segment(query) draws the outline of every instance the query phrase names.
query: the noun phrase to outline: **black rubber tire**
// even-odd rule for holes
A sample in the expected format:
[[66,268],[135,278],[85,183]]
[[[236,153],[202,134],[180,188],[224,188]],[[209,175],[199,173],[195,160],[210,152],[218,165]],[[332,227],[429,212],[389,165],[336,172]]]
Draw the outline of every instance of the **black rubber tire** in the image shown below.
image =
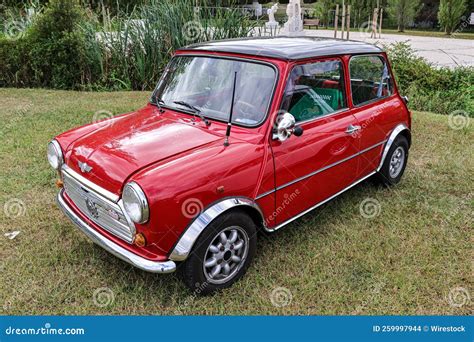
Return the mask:
[[[403,136],[399,135],[392,144],[381,168],[377,175],[377,179],[385,186],[393,186],[399,183],[404,173],[407,164],[409,153],[409,144],[407,138]],[[402,147],[405,152],[405,157],[401,172],[395,178],[390,176],[389,169],[390,165],[390,161],[394,152],[398,147]]]
[[[197,295],[207,295],[221,289],[229,287],[243,276],[251,263],[255,255],[257,242],[257,229],[252,219],[245,213],[239,210],[234,210],[223,214],[215,219],[201,234],[195,244],[187,260],[180,267],[185,284]],[[221,284],[215,284],[207,282],[203,269],[203,264],[207,249],[216,235],[229,226],[239,226],[245,230],[249,239],[248,253],[243,265],[237,273],[228,282]]]

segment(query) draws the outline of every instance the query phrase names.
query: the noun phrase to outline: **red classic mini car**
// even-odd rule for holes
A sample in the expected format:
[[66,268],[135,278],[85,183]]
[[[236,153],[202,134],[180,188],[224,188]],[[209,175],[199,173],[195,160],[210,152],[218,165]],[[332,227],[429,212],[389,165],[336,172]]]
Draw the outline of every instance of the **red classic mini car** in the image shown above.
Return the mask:
[[140,110],[72,130],[58,136],[47,146],[50,165],[59,172],[59,193],[57,198],[60,208],[93,241],[118,257],[143,270],[158,273],[174,272],[179,263],[187,285],[207,293],[229,286],[243,275],[254,257],[258,231],[275,231],[371,176],[377,177],[388,186],[398,183],[405,169],[411,141],[411,116],[404,98],[399,95],[386,54],[378,48],[366,43],[331,39],[278,37],[228,40],[193,45],[178,50],[167,67],[148,104]]

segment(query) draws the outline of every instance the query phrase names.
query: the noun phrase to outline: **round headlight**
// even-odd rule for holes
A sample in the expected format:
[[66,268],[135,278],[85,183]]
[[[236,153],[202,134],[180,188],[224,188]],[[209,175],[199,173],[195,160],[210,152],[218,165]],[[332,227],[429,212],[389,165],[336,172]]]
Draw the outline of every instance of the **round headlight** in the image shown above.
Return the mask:
[[130,218],[134,223],[142,224],[147,222],[149,217],[149,209],[147,200],[145,195],[143,191],[138,184],[134,182],[129,182],[131,183],[126,184],[122,195],[123,204],[126,212]]
[[59,144],[55,139],[48,144],[47,151],[47,157],[50,164],[53,169],[59,170],[63,163],[63,156],[61,148]]

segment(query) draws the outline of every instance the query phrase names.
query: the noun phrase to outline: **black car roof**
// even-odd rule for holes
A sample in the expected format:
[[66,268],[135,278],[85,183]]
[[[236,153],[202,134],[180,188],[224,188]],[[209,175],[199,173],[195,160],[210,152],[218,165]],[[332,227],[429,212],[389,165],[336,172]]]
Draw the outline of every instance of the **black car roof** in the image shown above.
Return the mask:
[[255,55],[286,60],[295,60],[323,56],[329,56],[349,54],[379,53],[383,50],[372,44],[356,41],[315,37],[290,37],[280,36],[275,37],[241,38],[207,42],[190,45],[180,49],[182,51],[206,51]]

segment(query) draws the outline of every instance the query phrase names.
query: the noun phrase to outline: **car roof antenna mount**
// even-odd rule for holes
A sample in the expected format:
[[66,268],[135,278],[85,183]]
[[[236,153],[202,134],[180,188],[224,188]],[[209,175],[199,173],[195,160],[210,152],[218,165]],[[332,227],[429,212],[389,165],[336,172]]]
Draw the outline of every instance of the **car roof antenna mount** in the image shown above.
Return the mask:
[[226,135],[224,143],[224,146],[229,146],[229,138],[232,126],[232,120],[234,108],[235,95],[236,89],[237,72],[235,72],[234,77],[233,89],[232,94],[231,108],[230,109],[229,120],[227,126]]

